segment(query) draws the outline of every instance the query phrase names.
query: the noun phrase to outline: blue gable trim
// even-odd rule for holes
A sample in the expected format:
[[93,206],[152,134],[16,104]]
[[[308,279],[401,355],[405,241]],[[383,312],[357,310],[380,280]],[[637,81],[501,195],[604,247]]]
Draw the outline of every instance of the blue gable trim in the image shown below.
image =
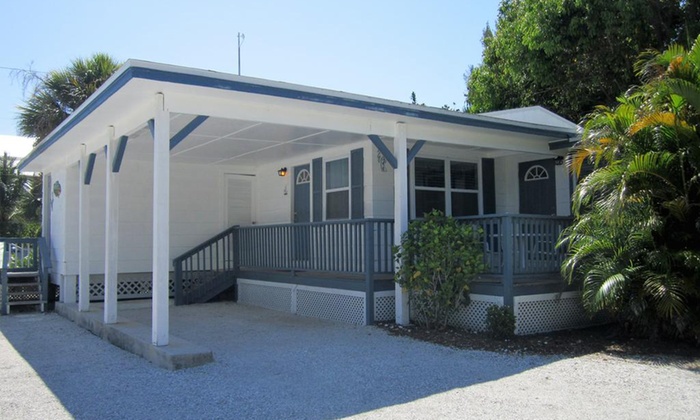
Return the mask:
[[91,153],[88,157],[87,167],[85,169],[84,180],[84,184],[86,185],[90,185],[93,172],[96,158],[96,154],[95,153]]
[[82,121],[133,78],[226,90],[257,94],[306,101],[346,107],[453,124],[491,129],[556,138],[566,137],[570,133],[566,130],[561,130],[517,125],[513,122],[484,119],[467,114],[454,114],[432,111],[428,108],[418,109],[411,107],[379,103],[368,100],[355,99],[314,92],[310,92],[289,88],[257,84],[244,81],[223,79],[220,78],[134,66],[125,69],[121,74],[93,98],[90,98],[83,108],[67,119],[64,124],[35,148],[20,164],[21,171],[33,160]]
[[121,136],[117,148],[113,161],[112,166],[112,172],[117,173],[121,170],[120,169],[128,140],[128,136]]
[[407,161],[409,165],[419,152],[425,144],[427,142],[424,140],[418,140],[409,151],[407,157]]
[[208,119],[208,116],[203,116],[199,115],[201,116],[197,116],[184,127],[176,134],[170,139],[170,151],[175,147],[205,121]]
[[396,158],[384,143],[378,135],[373,134],[369,134],[368,137],[371,141],[377,148],[382,154],[393,169],[397,169],[397,160]]

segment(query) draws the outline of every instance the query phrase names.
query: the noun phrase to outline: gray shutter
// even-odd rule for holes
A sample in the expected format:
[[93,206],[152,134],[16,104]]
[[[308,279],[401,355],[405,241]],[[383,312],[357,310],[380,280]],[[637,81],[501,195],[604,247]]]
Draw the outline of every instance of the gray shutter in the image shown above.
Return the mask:
[[351,219],[360,219],[364,218],[364,164],[363,159],[364,149],[362,148],[352,150],[350,154],[351,178]]
[[496,214],[495,170],[495,161],[491,158],[482,158],[482,186],[483,190],[482,194],[483,200],[483,214]]
[[313,222],[321,222],[323,219],[323,178],[323,167],[321,158],[312,159],[312,190],[313,212]]

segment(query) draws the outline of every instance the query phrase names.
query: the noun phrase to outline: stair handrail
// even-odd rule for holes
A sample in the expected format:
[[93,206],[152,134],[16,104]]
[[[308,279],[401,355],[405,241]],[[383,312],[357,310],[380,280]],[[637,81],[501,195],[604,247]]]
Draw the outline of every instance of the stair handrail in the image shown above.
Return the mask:
[[48,244],[46,238],[40,236],[37,240],[37,247],[39,262],[39,274],[41,283],[42,297],[42,301],[48,303],[49,291],[48,292],[49,275],[52,265]]
[[221,239],[240,227],[239,225],[235,225],[228,228],[222,232],[208,239],[177,257],[173,258],[173,265],[177,261],[181,261],[205,249],[212,244],[217,241]]
[[6,239],[2,241],[3,246],[2,257],[2,264],[0,272],[1,284],[1,288],[2,298],[0,304],[0,313],[4,315],[9,314],[8,308],[9,310],[8,283],[9,253],[9,244]]
[[[183,294],[183,275],[182,262],[196,255],[200,252],[210,247],[215,243],[238,230],[240,226],[239,225],[235,225],[206,240],[184,253],[174,258],[172,262],[174,270],[175,305],[179,305],[182,304],[184,299]],[[238,266],[236,256],[234,254],[234,270],[237,270]]]

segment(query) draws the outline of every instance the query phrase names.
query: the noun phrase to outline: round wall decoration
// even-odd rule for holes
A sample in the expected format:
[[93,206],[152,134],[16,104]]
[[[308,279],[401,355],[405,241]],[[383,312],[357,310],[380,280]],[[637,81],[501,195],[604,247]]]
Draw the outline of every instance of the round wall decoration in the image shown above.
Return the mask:
[[56,197],[59,197],[61,193],[61,186],[59,181],[56,181],[53,185],[53,192]]

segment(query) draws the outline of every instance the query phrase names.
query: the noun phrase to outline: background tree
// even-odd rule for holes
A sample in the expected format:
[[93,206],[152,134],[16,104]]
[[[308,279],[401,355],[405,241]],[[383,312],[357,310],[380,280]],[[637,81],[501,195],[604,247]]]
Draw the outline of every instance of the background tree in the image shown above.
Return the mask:
[[590,161],[596,169],[579,183],[573,195],[574,224],[564,232],[561,243],[568,246],[568,255],[561,272],[571,281],[581,281],[584,305],[592,313],[603,310],[612,314],[624,325],[646,335],[674,334],[700,342],[700,36],[689,51],[679,46],[672,46],[662,53],[645,53],[637,66],[637,72],[643,82],[642,86],[628,90],[613,109],[602,105],[587,118],[582,139],[569,162],[573,171],[579,175],[584,161]]
[[24,105],[19,106],[18,125],[19,132],[23,135],[36,138],[38,143],[52,131],[88,98],[94,92],[119,68],[120,64],[107,54],[97,53],[87,59],[80,58],[73,60],[69,66],[64,69],[52,71],[45,76],[39,76],[33,92]]
[[[119,68],[120,64],[107,54],[97,53],[86,59],[79,58],[72,61],[70,65],[64,69],[52,71],[43,76],[36,72],[30,71],[25,74],[25,79],[34,80],[35,85],[33,92],[24,104],[18,107],[18,127],[20,134],[36,138],[35,145],[47,136],[70,115],[91,95]],[[40,234],[41,202],[42,193],[41,175],[25,178],[22,192],[13,205],[14,223],[18,225],[15,235],[34,236]]]
[[687,45],[700,33],[700,0],[502,0],[494,33],[487,25],[482,41],[484,47],[481,65],[469,69],[465,75],[467,88],[465,105],[467,111],[476,113],[524,106],[541,105],[573,121],[577,122],[597,104],[613,105],[618,94],[636,82],[633,65],[639,53],[650,48],[660,50],[675,42]]
[[21,212],[19,210],[20,200],[25,192],[26,178],[20,174],[18,169],[15,163],[16,159],[4,153],[0,161],[0,237],[5,236],[5,237],[20,236],[22,232]]

